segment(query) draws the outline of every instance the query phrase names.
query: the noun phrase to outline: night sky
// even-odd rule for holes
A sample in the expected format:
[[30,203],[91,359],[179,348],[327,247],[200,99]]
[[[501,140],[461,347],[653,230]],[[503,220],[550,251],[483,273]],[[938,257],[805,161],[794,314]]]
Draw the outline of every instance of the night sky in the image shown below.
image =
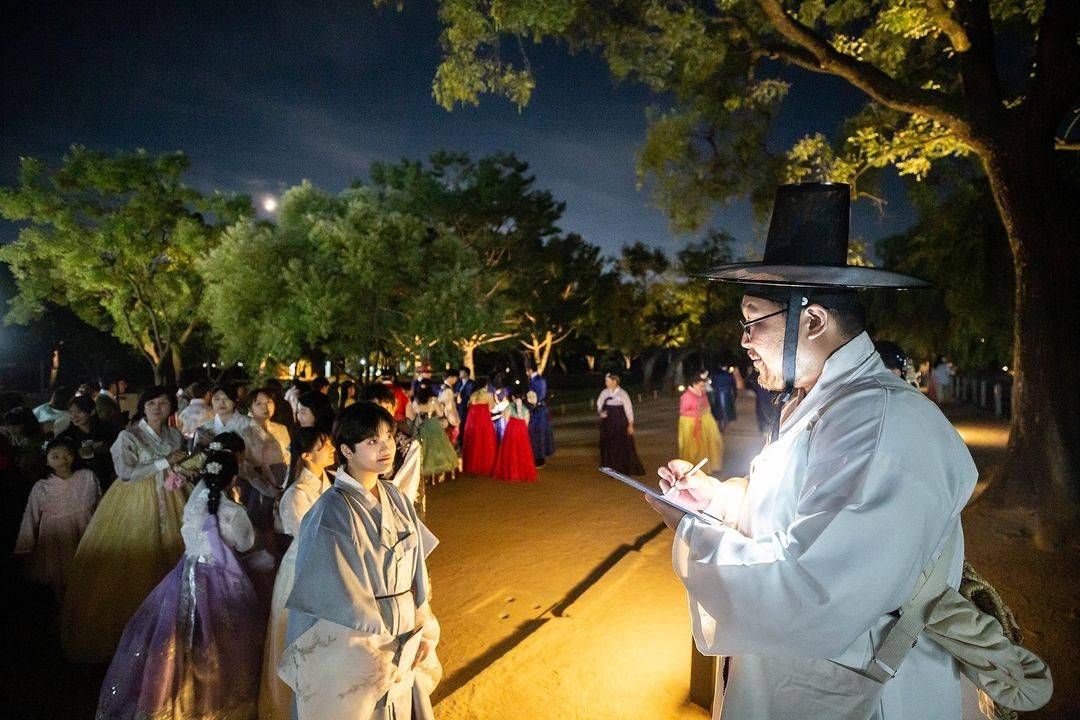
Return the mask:
[[[431,99],[431,80],[439,60],[436,3],[406,1],[403,13],[357,0],[341,3],[27,3],[4,18],[0,185],[13,183],[19,155],[58,159],[72,142],[103,150],[186,151],[192,160],[190,184],[254,195],[275,194],[305,178],[334,192],[365,176],[371,161],[424,157],[438,148],[467,150],[474,155],[510,150],[531,164],[539,185],[567,202],[562,229],[578,232],[610,253],[635,240],[675,250],[685,241],[671,234],[665,217],[635,185],[634,155],[644,136],[644,108],[658,99],[636,83],[615,84],[602,61],[590,55],[571,56],[555,44],[528,50],[538,84],[531,103],[521,112],[503,98],[488,97],[479,107],[446,112]],[[771,143],[782,149],[807,132],[830,131],[864,100],[856,91],[833,79],[790,74],[799,81],[786,102]],[[906,227],[913,220],[899,181],[887,182],[888,207],[883,215],[870,206],[856,205],[852,234],[873,240]],[[733,233],[749,249],[760,251],[763,229],[755,225],[746,202],[718,209],[713,226]],[[12,239],[16,228],[0,220],[0,240]]]

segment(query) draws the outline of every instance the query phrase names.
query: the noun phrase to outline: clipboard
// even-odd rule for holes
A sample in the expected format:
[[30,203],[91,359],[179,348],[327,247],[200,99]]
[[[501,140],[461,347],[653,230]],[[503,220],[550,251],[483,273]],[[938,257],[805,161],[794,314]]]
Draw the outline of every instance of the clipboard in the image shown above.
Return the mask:
[[656,489],[648,486],[637,480],[606,466],[598,468],[600,472],[613,478],[644,494],[682,511],[705,523],[713,525],[722,525],[723,521],[703,511],[695,510],[672,498],[664,495]]

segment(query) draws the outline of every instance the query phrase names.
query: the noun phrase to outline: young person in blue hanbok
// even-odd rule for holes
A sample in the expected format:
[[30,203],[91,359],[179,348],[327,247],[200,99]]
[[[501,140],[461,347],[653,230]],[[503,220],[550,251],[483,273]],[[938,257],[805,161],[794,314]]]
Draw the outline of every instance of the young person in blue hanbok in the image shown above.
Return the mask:
[[340,463],[332,487],[318,499],[302,520],[296,563],[296,577],[286,606],[289,610],[286,650],[279,665],[279,675],[294,691],[296,720],[430,719],[434,717],[429,698],[442,673],[435,651],[440,629],[429,607],[430,587],[425,558],[438,542],[417,516],[415,508],[388,479],[395,457],[394,423],[392,415],[378,405],[363,400],[343,410],[334,426],[334,444]]

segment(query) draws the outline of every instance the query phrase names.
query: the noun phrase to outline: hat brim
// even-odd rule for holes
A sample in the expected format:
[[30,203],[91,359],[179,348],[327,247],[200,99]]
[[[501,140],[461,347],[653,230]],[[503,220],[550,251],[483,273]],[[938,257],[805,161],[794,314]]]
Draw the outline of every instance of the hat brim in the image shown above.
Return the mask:
[[785,287],[871,289],[912,289],[933,287],[932,283],[921,279],[877,268],[858,266],[786,265],[767,264],[759,262],[743,262],[724,265],[702,273],[698,277],[729,283]]

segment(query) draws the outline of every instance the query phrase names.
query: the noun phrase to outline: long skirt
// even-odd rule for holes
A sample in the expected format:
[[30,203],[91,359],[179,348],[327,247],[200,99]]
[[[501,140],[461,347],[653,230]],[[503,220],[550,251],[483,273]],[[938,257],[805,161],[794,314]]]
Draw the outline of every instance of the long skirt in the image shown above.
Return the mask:
[[706,474],[721,470],[723,466],[723,440],[716,421],[711,413],[700,414],[700,422],[694,417],[680,416],[678,425],[679,457],[696,465],[702,458],[709,458],[702,469]]
[[541,465],[555,453],[555,443],[548,406],[538,405],[530,409],[529,429],[530,441],[532,447],[535,464]]
[[155,476],[129,482],[119,480],[111,485],[99,504],[76,551],[60,620],[62,649],[67,660],[83,663],[102,663],[110,660],[128,622],[148,595],[183,555],[183,541],[180,533],[183,511],[189,492],[186,485],[175,491],[165,490]]
[[608,417],[600,419],[600,448],[601,464],[628,475],[643,475],[645,471],[637,453],[634,437],[627,433],[629,423],[624,409],[619,405],[605,404],[604,409]]
[[298,542],[293,541],[284,555],[278,569],[272,596],[270,616],[265,639],[262,677],[259,695],[259,720],[292,720],[293,694],[291,688],[279,678],[277,672],[278,664],[286,648],[286,636],[288,613],[285,603],[295,581],[295,565],[298,548]]
[[423,446],[422,476],[429,476],[437,475],[455,470],[457,466],[457,453],[449,440],[439,419],[433,417],[423,421],[416,436]]
[[491,475],[494,466],[497,449],[496,432],[490,416],[490,409],[486,403],[478,403],[469,407],[462,440],[462,451],[463,471],[470,474]]
[[128,624],[105,679],[99,699],[97,720],[252,720],[256,717],[262,640],[251,609],[255,602],[254,591],[232,551],[221,541],[216,515],[209,515],[204,526],[213,553],[209,556],[185,556],[152,592]]
[[493,474],[493,478],[506,482],[531,482],[537,480],[537,474],[528,433],[528,428],[524,419],[511,417],[507,422],[506,429],[498,449]]

